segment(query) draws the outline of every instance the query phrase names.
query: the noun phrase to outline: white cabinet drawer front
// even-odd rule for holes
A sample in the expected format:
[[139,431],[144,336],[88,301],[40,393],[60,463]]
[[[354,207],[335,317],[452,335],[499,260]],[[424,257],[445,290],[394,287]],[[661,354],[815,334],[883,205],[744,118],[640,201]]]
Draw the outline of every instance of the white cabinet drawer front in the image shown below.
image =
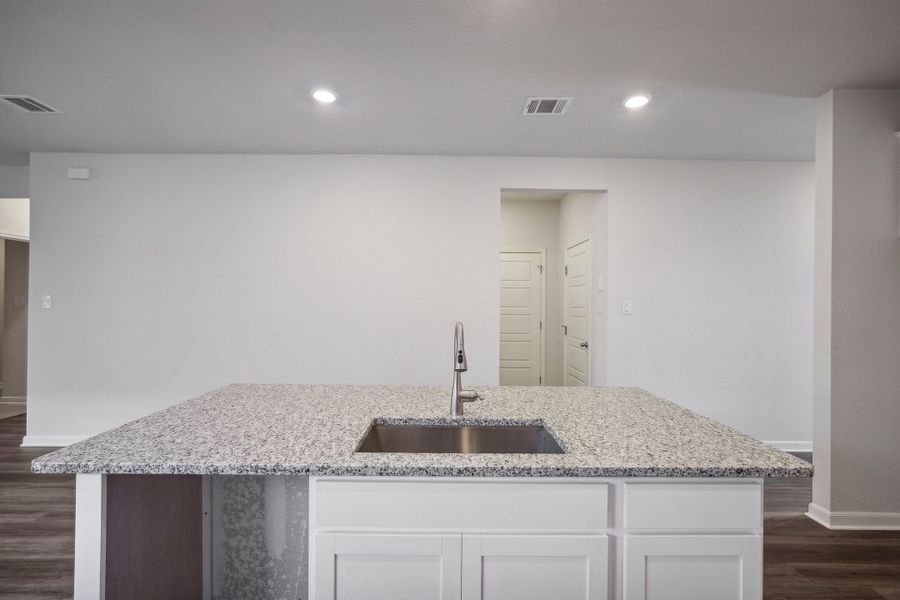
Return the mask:
[[460,479],[445,482],[419,479],[372,479],[318,480],[313,483],[313,500],[315,504],[315,529],[320,530],[364,531],[369,530],[417,531],[439,530],[443,531],[589,533],[606,529],[608,519],[608,486],[602,483],[580,482],[470,480]]
[[625,600],[762,600],[762,539],[759,535],[739,536],[691,536],[670,535],[666,536],[627,536],[625,544]]
[[762,526],[762,485],[755,482],[743,483],[627,483],[625,487],[625,526],[631,530],[679,530],[683,531],[738,530],[759,530]]
[[378,535],[356,534],[320,534],[315,537],[315,571],[310,592],[313,600],[458,600],[460,596],[460,580],[461,540],[460,535]]
[[463,535],[462,600],[606,600],[609,583],[608,541],[606,535],[588,536],[501,536]]

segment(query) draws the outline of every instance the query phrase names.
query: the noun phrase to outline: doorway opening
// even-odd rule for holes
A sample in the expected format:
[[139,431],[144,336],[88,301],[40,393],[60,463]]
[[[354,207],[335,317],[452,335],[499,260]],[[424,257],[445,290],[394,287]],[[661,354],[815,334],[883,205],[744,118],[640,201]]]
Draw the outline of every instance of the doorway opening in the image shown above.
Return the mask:
[[0,308],[0,391],[0,420],[24,414],[27,406],[27,341],[29,246],[29,200],[25,198],[0,198]]
[[605,326],[603,309],[606,275],[607,200],[604,191],[532,189],[502,189],[501,195],[500,310],[500,363],[499,380],[501,385],[563,385],[578,386],[601,385],[605,382]]

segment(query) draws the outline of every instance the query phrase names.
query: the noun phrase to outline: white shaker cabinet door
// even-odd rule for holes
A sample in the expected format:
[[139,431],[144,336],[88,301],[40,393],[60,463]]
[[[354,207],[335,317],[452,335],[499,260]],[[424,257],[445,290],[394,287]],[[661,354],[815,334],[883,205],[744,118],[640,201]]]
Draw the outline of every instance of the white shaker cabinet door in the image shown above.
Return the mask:
[[580,536],[576,535],[463,535],[463,600],[607,600],[609,573],[607,535]]
[[315,600],[458,600],[460,596],[461,535],[353,534],[317,534],[315,540],[315,570],[310,597]]
[[665,536],[627,536],[625,542],[625,600],[762,600],[761,535],[670,535]]

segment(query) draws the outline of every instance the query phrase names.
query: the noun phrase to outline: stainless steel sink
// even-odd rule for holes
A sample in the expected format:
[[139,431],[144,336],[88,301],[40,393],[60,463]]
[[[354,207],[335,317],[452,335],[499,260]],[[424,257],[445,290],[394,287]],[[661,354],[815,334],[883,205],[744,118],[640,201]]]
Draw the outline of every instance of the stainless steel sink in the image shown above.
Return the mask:
[[560,454],[565,453],[559,443],[543,425],[478,425],[434,424],[387,424],[374,422],[359,446],[357,452],[438,453],[511,453],[534,454]]

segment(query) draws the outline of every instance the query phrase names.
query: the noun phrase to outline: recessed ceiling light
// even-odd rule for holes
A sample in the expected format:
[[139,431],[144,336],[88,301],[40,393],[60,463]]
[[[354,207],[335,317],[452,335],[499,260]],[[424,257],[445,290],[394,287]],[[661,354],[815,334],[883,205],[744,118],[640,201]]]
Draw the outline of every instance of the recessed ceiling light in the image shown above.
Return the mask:
[[627,97],[623,102],[623,105],[627,108],[633,110],[642,108],[646,106],[650,101],[650,96],[645,94],[638,94]]
[[323,104],[330,104],[336,101],[337,96],[332,90],[325,88],[317,88],[312,91],[311,96],[317,101]]

